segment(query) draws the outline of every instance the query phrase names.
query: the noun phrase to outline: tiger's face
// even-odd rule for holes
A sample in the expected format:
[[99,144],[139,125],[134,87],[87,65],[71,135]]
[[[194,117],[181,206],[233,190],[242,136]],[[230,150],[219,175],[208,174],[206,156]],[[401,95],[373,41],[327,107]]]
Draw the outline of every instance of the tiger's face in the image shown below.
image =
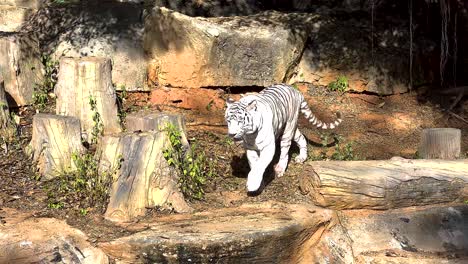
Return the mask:
[[227,108],[225,114],[225,119],[228,125],[228,135],[235,141],[242,141],[244,134],[250,134],[255,132],[253,121],[252,112],[256,110],[256,101],[251,102],[247,105],[240,101],[236,102],[230,98],[228,98],[227,102]]

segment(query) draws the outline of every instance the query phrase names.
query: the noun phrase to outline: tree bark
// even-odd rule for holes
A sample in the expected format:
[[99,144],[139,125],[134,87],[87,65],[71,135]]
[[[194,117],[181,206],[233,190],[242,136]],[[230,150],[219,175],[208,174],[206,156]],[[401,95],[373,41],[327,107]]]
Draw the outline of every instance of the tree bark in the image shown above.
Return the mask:
[[419,152],[422,158],[427,159],[454,159],[460,157],[461,147],[461,130],[452,128],[432,128],[430,129],[424,129],[422,132],[422,137],[420,145]]
[[315,204],[336,209],[387,209],[464,201],[468,199],[468,160],[447,161],[441,160],[407,160],[400,158],[394,158],[390,160],[376,161],[318,161],[305,164],[300,183],[300,190],[311,197]]
[[80,121],[73,117],[62,116],[49,114],[36,114],[33,119],[32,139],[27,149],[27,153],[32,155],[34,162],[36,162],[39,173],[46,179],[50,179],[66,172],[76,169],[75,165],[72,159],[72,153],[82,154],[86,151],[81,142],[81,136]]
[[144,223],[145,230],[110,242],[100,243],[99,248],[103,249],[107,254],[126,263],[137,263],[141,261],[155,263],[319,263],[313,262],[301,261],[309,251],[314,250],[313,246],[330,223],[335,220],[335,216],[332,211],[310,205],[300,205],[265,202],[267,203],[246,204],[239,207],[225,208],[190,214],[165,216],[149,223]]
[[[82,131],[86,134],[86,141],[90,142],[93,138],[98,137],[97,133],[93,133],[93,128],[96,127],[96,123],[93,119],[97,112],[101,118],[100,122],[103,126],[101,131],[104,135],[121,132],[121,128],[118,115],[115,90],[112,84],[111,75],[111,64],[110,60],[106,58],[90,57],[82,58],[62,58],[60,61],[60,70],[58,76],[58,81],[55,90],[57,98],[56,114],[63,115],[73,116],[80,119]],[[96,101],[96,111],[93,111],[90,100],[93,97]]]
[[[126,118],[126,130],[130,132],[147,131],[159,131],[164,129],[168,123],[173,124],[182,131],[186,131],[186,126],[184,117],[181,115],[166,113],[131,113]],[[185,133],[181,133],[182,139],[182,144],[188,147],[188,141],[186,137]]]
[[19,106],[27,105],[32,103],[32,97],[35,85],[42,82],[43,78],[43,66],[40,60],[40,53],[38,41],[30,36],[29,34],[0,34],[0,73],[3,77],[5,90],[11,97],[12,101],[9,103]]
[[4,85],[4,81],[1,75],[0,76],[0,129],[4,129],[10,126],[11,122],[9,111],[8,104],[5,93]]
[[13,141],[16,136],[16,125],[11,119],[9,111],[8,104],[5,94],[4,86],[4,82],[2,77],[0,74],[0,147],[3,147],[8,152],[8,144]]
[[[147,208],[159,206],[171,207],[178,212],[189,212],[193,210],[185,201],[182,194],[179,189],[178,184],[179,174],[168,164],[163,155],[163,151],[171,146],[166,132],[162,127],[161,129],[140,133],[123,133],[119,135],[104,136],[99,146],[96,154],[100,162],[99,168],[101,172],[113,172],[115,181],[111,189],[110,200],[105,215],[106,218],[113,221],[128,221],[138,216],[144,215]],[[177,122],[171,123],[177,128],[181,130],[182,138],[186,138],[184,131]]]

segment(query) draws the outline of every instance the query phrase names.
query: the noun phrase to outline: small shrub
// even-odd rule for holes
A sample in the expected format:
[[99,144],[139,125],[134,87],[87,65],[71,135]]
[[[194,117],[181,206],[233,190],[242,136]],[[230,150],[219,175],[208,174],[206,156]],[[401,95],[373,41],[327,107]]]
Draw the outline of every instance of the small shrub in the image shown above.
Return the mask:
[[91,133],[92,138],[90,143],[92,144],[96,144],[99,137],[103,135],[103,122],[101,118],[100,114],[97,110],[97,102],[94,96],[90,95],[89,98],[89,104],[93,113],[92,117],[93,123],[93,125]]
[[73,153],[72,157],[76,170],[62,174],[44,184],[48,194],[48,207],[53,209],[72,208],[78,208],[82,214],[88,212],[88,208],[99,206],[104,209],[108,201],[110,188],[113,182],[113,174],[119,169],[120,164],[106,173],[99,174],[98,169],[98,162],[92,153],[87,153],[83,154]]
[[[344,161],[351,160],[357,160],[358,156],[354,154],[354,147],[353,149],[354,142],[348,142],[345,144],[343,144],[344,138],[340,135],[320,134],[322,149],[318,155],[311,155],[311,160],[340,160]],[[328,155],[326,150],[327,148],[329,139],[331,136],[334,138],[335,144],[334,150],[332,154]]]
[[128,93],[125,86],[123,85],[122,84],[121,89],[118,93],[117,91],[117,98],[118,114],[119,120],[122,125],[124,125],[127,113],[124,107],[124,104],[127,99],[128,95]]
[[328,86],[329,90],[333,91],[344,92],[348,87],[349,86],[347,77],[343,76],[339,76],[336,80],[330,83],[329,84]]
[[33,100],[33,105],[39,112],[44,111],[50,100],[49,93],[52,92],[57,82],[58,65],[58,61],[53,60],[50,56],[46,55],[41,55],[41,61],[44,67],[45,72],[41,83],[37,83],[34,85],[33,96],[32,94]]
[[204,198],[204,187],[208,179],[213,177],[214,168],[212,164],[207,157],[204,151],[200,149],[196,142],[192,143],[190,148],[186,150],[183,145],[181,139],[181,132],[173,124],[167,124],[165,131],[168,133],[170,144],[171,146],[163,151],[164,158],[168,161],[168,164],[176,169],[179,174],[179,188],[187,199],[195,199],[200,200]]

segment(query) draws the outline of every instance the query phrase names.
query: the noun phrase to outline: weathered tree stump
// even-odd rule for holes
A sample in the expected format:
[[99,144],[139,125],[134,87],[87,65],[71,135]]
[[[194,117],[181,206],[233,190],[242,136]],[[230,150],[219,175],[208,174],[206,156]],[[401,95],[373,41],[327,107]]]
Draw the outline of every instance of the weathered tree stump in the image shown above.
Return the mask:
[[[100,134],[109,134],[121,132],[121,127],[119,122],[115,90],[112,84],[111,75],[111,64],[110,59],[106,58],[92,57],[85,57],[83,58],[62,58],[60,61],[60,67],[57,84],[55,90],[57,97],[56,113],[60,115],[74,116],[80,119],[82,131],[86,134],[86,140],[89,142]],[[93,111],[93,104],[90,99],[95,99],[95,108]],[[95,121],[98,114],[99,120]]]
[[[104,136],[101,141],[96,154],[100,162],[100,172],[113,172],[115,181],[112,187],[110,197],[110,201],[105,214],[106,218],[113,221],[127,221],[133,219],[134,217],[144,215],[147,208],[158,206],[166,206],[171,207],[178,212],[187,212],[192,211],[191,207],[186,203],[178,186],[178,173],[168,164],[163,155],[163,151],[171,146],[167,133],[163,127],[158,130],[140,133],[123,133],[119,135],[114,135]],[[181,129],[177,123],[171,123],[177,128]],[[182,129],[180,133],[185,134]]]
[[309,251],[314,250],[311,246],[315,244],[326,227],[333,221],[334,215],[332,211],[309,205],[296,205],[276,203],[261,203],[244,205],[236,208],[225,208],[192,214],[174,215],[159,218],[151,223],[144,223],[145,231],[141,232],[109,242],[102,243],[98,246],[109,255],[126,263],[144,262],[159,263],[319,263],[302,261]]
[[11,119],[9,111],[8,104],[5,94],[4,86],[4,82],[0,74],[0,147],[3,147],[8,152],[8,144],[15,138],[16,134],[16,125]]
[[422,138],[420,143],[419,152],[420,156],[425,159],[454,159],[460,157],[461,147],[461,130],[452,128],[431,128],[429,129],[424,129],[422,132]]
[[[130,132],[145,131],[159,131],[165,128],[167,123],[173,124],[182,131],[186,131],[185,118],[181,115],[166,113],[149,113],[139,112],[137,113],[133,113],[126,116],[126,130]],[[184,132],[181,134],[182,140],[182,144],[188,147],[188,141]]]
[[315,204],[336,209],[386,209],[463,201],[468,200],[468,160],[449,161],[445,160],[406,160],[402,158],[394,158],[390,160],[376,161],[318,161],[305,164],[300,183],[301,191],[305,194],[309,194]]
[[35,84],[42,82],[43,76],[42,70],[43,66],[40,60],[40,53],[38,41],[27,35],[13,34],[0,33],[0,75],[3,75],[5,90],[11,97],[15,101],[9,102],[19,106],[31,104]]
[[76,169],[72,157],[72,153],[84,153],[85,149],[81,142],[81,134],[80,121],[73,117],[48,114],[36,114],[33,119],[32,139],[27,149],[28,154],[32,155],[33,159],[37,164],[39,173],[46,179],[50,179],[57,176],[61,173]]

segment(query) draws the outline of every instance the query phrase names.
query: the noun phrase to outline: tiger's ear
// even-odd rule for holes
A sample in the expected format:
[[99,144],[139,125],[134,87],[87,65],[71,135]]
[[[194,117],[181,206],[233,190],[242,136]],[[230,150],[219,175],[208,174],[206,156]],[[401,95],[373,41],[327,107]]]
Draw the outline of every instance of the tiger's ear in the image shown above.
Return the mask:
[[249,103],[246,107],[246,110],[249,111],[256,111],[257,107],[257,102],[258,101],[254,100],[253,101]]
[[226,101],[226,103],[228,107],[235,102],[235,100],[229,97],[228,97]]

